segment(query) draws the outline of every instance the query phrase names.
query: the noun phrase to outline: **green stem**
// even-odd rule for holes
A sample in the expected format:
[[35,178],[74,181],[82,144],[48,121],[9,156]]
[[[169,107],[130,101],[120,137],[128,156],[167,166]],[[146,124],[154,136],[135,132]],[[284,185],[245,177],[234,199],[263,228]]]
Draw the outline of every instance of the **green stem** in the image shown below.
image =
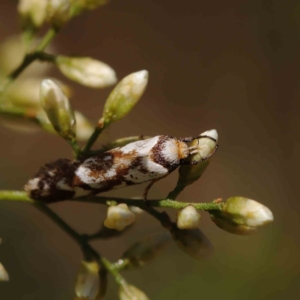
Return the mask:
[[73,139],[69,141],[68,142],[72,148],[73,150],[74,155],[76,158],[77,160],[80,155],[81,151],[81,150],[78,144],[76,139]]
[[93,133],[90,137],[86,144],[86,145],[83,150],[82,153],[83,156],[90,151],[91,148],[96,141],[99,136],[104,129],[105,129],[104,120],[102,117],[98,122],[97,126],[95,128]]
[[45,35],[41,41],[38,45],[35,50],[35,52],[41,52],[45,50],[46,48],[51,42],[54,38],[58,32],[59,30],[56,28],[50,28],[46,33]]
[[[130,199],[114,197],[87,196],[75,199],[70,199],[71,201],[80,202],[91,203],[95,203],[107,205],[108,199],[117,203],[124,203],[130,206],[134,206],[139,207],[147,211],[148,208],[158,207],[159,208],[166,208],[181,209],[189,205],[193,205],[197,210],[202,210],[206,211],[215,210],[221,210],[223,203],[216,203],[212,202],[208,203],[182,202],[168,199],[156,200],[149,200],[145,203],[144,199]],[[19,201],[31,203],[40,203],[40,201],[36,201],[29,198],[25,192],[19,191],[12,191],[2,190],[0,193],[0,200],[11,201]],[[156,212],[160,214],[160,212]]]
[[38,45],[33,52],[26,55],[25,56],[22,63],[10,74],[7,77],[1,85],[0,88],[0,93],[4,93],[7,88],[32,62],[39,58],[39,53],[43,51],[50,43],[59,31],[57,29],[51,28],[47,32],[42,40]]
[[35,29],[31,27],[32,28],[28,28],[24,31],[23,31],[22,35],[22,39],[24,44],[26,48],[26,53],[28,53],[30,49],[30,46],[33,38],[36,31]]
[[33,54],[27,54],[24,58],[22,63],[9,75],[6,78],[0,87],[0,93],[4,93],[10,84],[26,69],[36,58]]
[[115,268],[114,264],[107,260],[106,258],[102,257],[101,258],[101,262],[104,266],[108,272],[110,272],[118,284],[121,285],[126,283],[126,281],[123,276],[118,272],[120,271],[116,268]]
[[169,193],[167,197],[168,199],[172,199],[175,200],[182,191],[183,191],[186,186],[186,185],[181,184],[177,184],[175,188]]
[[124,269],[130,264],[130,260],[126,258],[124,259],[119,259],[117,262],[113,263],[113,265],[114,269],[115,269],[119,271],[123,270]]
[[[105,268],[115,278],[116,282],[120,285],[126,284],[126,281],[119,272],[122,269],[126,266],[126,262],[122,263],[112,263],[105,258],[99,255],[88,243],[88,236],[79,234],[46,205],[42,202],[34,200],[28,197],[26,193],[22,191],[16,191],[0,190],[0,200],[26,202],[34,205],[38,209],[46,215],[71,237],[81,248],[84,254],[85,259],[89,260],[93,258],[99,261]],[[152,207],[176,208],[177,209],[183,208],[191,204],[198,210],[221,210],[222,204],[218,203],[186,203],[167,199],[165,200],[148,200],[147,205],[143,199],[138,200],[134,199],[127,199],[111,197],[109,198],[118,203],[123,203],[140,207],[159,220],[164,227],[170,230],[173,224],[165,212],[159,212]],[[86,198],[77,199],[74,201],[90,202],[94,203],[107,204],[107,197],[88,197]]]
[[[41,203],[35,202],[34,205],[36,208],[45,214],[53,221],[71,237],[79,244],[81,245],[86,242],[85,241],[81,236],[80,234],[79,234],[64,221],[53,211],[46,205],[43,203]],[[86,246],[85,249],[87,248]]]
[[99,253],[94,250],[89,244],[83,236],[78,233],[63,220],[53,211],[46,205],[42,203],[35,202],[35,207],[45,214],[74,240],[81,248],[84,254],[85,260],[90,260],[93,258],[97,260],[104,266],[106,270],[112,274],[118,284],[122,284],[126,282],[119,272],[111,262],[105,258],[99,255]]
[[55,134],[55,131],[52,126],[44,121],[44,118],[40,117],[39,112],[34,109],[26,108],[24,108],[0,104],[0,115],[6,116],[10,118],[23,119],[29,120],[30,121],[36,124],[42,128],[46,131],[50,133]]

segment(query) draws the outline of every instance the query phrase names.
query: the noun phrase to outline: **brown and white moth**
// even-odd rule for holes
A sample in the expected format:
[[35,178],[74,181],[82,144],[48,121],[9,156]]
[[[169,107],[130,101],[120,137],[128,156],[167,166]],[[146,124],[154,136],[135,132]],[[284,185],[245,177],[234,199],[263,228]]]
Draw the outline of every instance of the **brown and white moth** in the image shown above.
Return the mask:
[[[113,189],[148,182],[150,183],[145,192],[145,199],[149,189],[154,182],[166,176],[183,164],[194,164],[207,159],[212,156],[217,148],[216,142],[217,138],[217,134],[216,130],[209,130],[197,137],[181,138],[176,138],[169,136],[161,135],[151,138],[134,142],[128,144],[91,157],[81,161],[73,161],[66,159],[58,159],[57,161],[47,164],[38,171],[34,178],[30,180],[25,186],[25,190],[31,198],[48,202],[54,202],[69,199],[86,195],[93,195]],[[215,148],[206,156],[196,162],[190,160],[190,156],[198,152],[197,147],[189,147],[187,143],[201,138],[207,138],[215,142]]]

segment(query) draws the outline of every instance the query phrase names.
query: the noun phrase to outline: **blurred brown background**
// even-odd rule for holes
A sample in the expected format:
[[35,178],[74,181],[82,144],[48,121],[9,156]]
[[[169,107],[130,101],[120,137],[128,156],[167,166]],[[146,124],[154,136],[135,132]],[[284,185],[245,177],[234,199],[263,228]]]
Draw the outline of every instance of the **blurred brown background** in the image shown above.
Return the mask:
[[[299,299],[299,216],[298,185],[299,151],[300,45],[300,1],[241,1],[237,0],[221,1],[113,0],[107,6],[74,19],[54,40],[58,53],[90,56],[106,62],[116,70],[119,79],[133,71],[147,69],[150,73],[150,82],[144,97],[128,117],[111,127],[105,140],[126,136],[167,134],[177,136],[191,136],[215,127],[218,131],[220,148],[203,178],[180,195],[179,200],[206,202],[216,198],[242,195],[260,201],[274,212],[275,222],[254,235],[247,237],[235,236],[218,229],[203,212],[202,228],[215,246],[215,253],[209,261],[197,262],[173,246],[152,263],[140,269],[123,273],[130,282],[143,290],[153,299],[223,299]],[[81,259],[79,247],[54,224],[28,204],[2,202],[0,212],[0,236],[3,240],[0,250],[0,260],[10,273],[10,283],[0,283],[0,298],[9,300],[54,299],[59,300],[72,299],[74,279]],[[60,138],[43,133],[23,134],[1,127],[0,168],[2,189],[20,189],[37,168],[46,162],[61,157],[70,157],[70,148]],[[92,232],[99,227],[105,216],[104,206],[68,202],[50,206],[81,232]],[[136,224],[135,228],[120,238],[94,243],[95,247],[111,260],[116,260],[129,245],[146,234],[162,230],[157,221],[145,215]],[[109,90],[92,90],[69,82],[75,89],[73,105],[94,120],[98,118]],[[16,1],[2,0],[0,4],[0,36],[2,40],[19,32]],[[163,198],[176,183],[176,173],[154,186],[150,193],[150,198]],[[142,195],[143,185],[113,193],[117,195],[132,196]],[[116,299],[116,284],[110,279],[108,299]]]

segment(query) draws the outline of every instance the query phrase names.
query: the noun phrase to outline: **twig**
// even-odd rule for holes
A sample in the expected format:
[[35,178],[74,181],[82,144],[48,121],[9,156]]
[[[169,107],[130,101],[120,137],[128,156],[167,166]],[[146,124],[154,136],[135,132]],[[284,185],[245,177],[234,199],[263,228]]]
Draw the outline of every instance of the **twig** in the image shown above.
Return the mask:
[[12,72],[8,75],[0,87],[0,94],[4,93],[8,87],[25,69],[34,61],[40,57],[41,57],[41,52],[46,49],[46,48],[50,43],[59,31],[57,29],[51,28],[47,32],[42,40],[37,46],[33,52],[31,53],[26,54],[24,58],[22,63]]
[[[88,196],[80,198],[72,199],[68,200],[70,201],[90,203],[95,203],[107,205],[108,200],[113,201],[118,204],[120,203],[124,203],[130,206],[135,206],[140,208],[146,210],[151,207],[181,209],[189,205],[193,205],[197,210],[202,210],[206,211],[215,210],[222,210],[222,203],[216,203],[212,202],[208,203],[182,202],[168,199],[156,200],[149,200],[145,203],[144,199],[130,199],[114,197]],[[9,201],[18,201],[25,202],[33,204],[41,202],[32,199],[28,197],[26,193],[22,191],[14,191],[2,190],[0,193],[0,200]]]

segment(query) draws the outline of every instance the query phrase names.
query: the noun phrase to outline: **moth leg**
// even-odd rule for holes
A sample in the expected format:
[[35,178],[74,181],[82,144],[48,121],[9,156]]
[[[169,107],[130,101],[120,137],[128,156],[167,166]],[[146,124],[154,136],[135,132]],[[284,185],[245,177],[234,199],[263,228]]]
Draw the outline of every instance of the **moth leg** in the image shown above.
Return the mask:
[[143,198],[146,205],[147,205],[147,196],[150,189],[153,185],[155,183],[165,177],[167,176],[163,176],[163,177],[152,180],[146,187],[143,194]]

